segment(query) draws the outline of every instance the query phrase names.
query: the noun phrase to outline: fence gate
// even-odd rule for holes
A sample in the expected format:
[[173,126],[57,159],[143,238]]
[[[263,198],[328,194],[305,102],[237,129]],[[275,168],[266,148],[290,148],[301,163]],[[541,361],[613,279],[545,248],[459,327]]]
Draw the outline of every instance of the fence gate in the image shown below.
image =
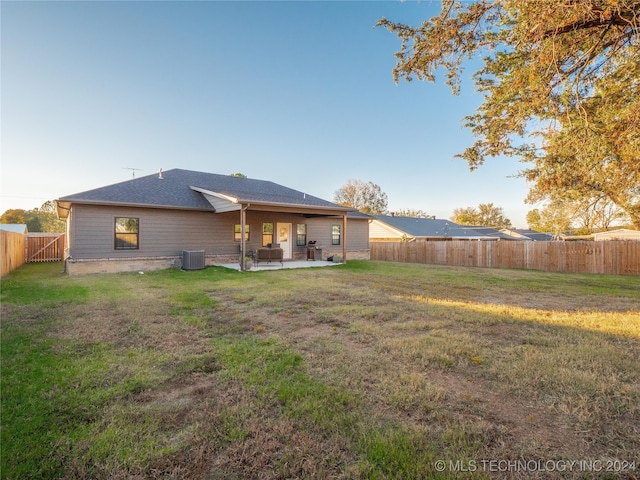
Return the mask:
[[59,261],[63,260],[65,240],[65,234],[57,233],[28,233],[26,236],[26,262],[36,262]]

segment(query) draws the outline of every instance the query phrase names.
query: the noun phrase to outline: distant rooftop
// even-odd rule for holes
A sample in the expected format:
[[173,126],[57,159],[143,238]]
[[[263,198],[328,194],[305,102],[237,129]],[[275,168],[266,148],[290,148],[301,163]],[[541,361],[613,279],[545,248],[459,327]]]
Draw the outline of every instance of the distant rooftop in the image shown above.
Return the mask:
[[28,229],[26,224],[0,224],[0,230],[2,230],[17,233],[24,234],[28,233]]
[[433,218],[403,217],[392,215],[376,215],[375,218],[396,229],[401,231],[414,238],[442,238],[467,239],[487,239],[494,238],[515,240],[515,238],[503,233],[498,230],[492,228],[461,225],[455,223],[449,220]]

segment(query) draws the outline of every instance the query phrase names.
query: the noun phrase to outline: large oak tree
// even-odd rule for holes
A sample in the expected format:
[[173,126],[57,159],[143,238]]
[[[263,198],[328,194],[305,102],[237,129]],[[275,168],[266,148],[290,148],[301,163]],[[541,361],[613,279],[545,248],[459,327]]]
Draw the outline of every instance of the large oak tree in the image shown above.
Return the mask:
[[394,72],[396,81],[401,78],[434,81],[438,68],[446,70],[446,81],[455,93],[459,93],[463,64],[471,58],[482,57],[483,65],[474,75],[475,84],[485,99],[475,114],[465,118],[475,137],[475,143],[457,155],[467,160],[471,169],[477,168],[488,158],[503,155],[519,157],[527,165],[520,173],[531,182],[530,202],[566,196],[590,198],[605,196],[626,212],[636,227],[640,225],[640,0],[487,0],[465,1],[443,0],[441,13],[417,27],[382,19],[378,24],[397,34],[402,42]]
[[386,214],[388,203],[387,196],[378,185],[370,181],[366,183],[360,180],[351,179],[334,193],[334,202],[338,204],[358,209],[359,211],[368,214],[375,215]]

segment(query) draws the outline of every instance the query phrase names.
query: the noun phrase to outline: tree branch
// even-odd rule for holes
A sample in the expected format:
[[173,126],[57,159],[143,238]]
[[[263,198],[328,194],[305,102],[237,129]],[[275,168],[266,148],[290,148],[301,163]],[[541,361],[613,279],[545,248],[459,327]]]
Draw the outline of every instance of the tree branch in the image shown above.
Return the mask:
[[599,18],[591,19],[581,19],[559,27],[545,31],[542,36],[544,39],[574,31],[600,27],[622,26],[627,27],[631,26],[635,31],[639,28],[637,20],[638,16],[637,12],[630,10],[629,15],[621,14],[613,15],[609,17],[603,14]]

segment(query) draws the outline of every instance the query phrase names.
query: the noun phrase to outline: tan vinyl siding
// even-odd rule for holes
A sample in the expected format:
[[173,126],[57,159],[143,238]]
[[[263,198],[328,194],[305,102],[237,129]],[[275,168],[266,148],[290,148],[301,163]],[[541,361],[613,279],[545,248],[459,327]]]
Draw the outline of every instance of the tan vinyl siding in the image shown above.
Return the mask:
[[[337,249],[338,245],[332,245],[332,233],[331,229],[332,225],[340,225],[341,235],[341,246],[344,239],[344,233],[342,230],[342,217],[331,217],[327,218],[317,218],[309,219],[307,237],[308,241],[317,241],[317,245],[327,249],[330,248]],[[368,249],[369,245],[368,226],[368,219],[347,219],[347,250],[355,250]]]
[[[331,247],[331,225],[338,224],[342,227],[342,217],[306,217],[299,214],[290,214],[273,212],[255,211],[248,210],[247,215],[247,222],[250,226],[251,232],[250,239],[247,243],[247,250],[258,249],[261,245],[262,223],[286,223],[292,223],[293,247],[293,253],[306,253],[306,246],[296,246],[295,241],[296,224],[307,224],[307,242],[316,241],[318,246],[326,248]],[[347,248],[356,250],[367,249],[369,244],[368,231],[368,219],[349,219],[347,227]]]
[[401,239],[403,234],[403,233],[396,229],[389,226],[378,220],[373,220],[369,227],[369,236],[372,240],[375,239]]
[[347,224],[347,250],[360,250],[369,248],[369,219],[348,219]]
[[[185,249],[203,249],[208,253],[218,253],[212,250],[222,250],[222,254],[234,249],[232,233],[233,225],[237,215],[217,215],[207,212],[200,212],[143,208],[73,205],[73,232],[70,239],[70,254],[76,259],[101,258],[148,257],[178,255]],[[115,250],[114,245],[114,223],[116,217],[139,217],[139,250]],[[229,230],[231,238],[224,242],[224,236],[218,232]]]
[[[234,226],[240,222],[240,212],[219,213],[147,208],[102,206],[74,204],[70,212],[69,253],[73,259],[96,259],[179,256],[183,250],[205,250],[206,255],[238,255],[240,242],[234,240]],[[342,217],[307,217],[297,214],[248,210],[246,214],[250,232],[250,239],[245,246],[247,250],[255,250],[261,246],[262,223],[291,223],[294,233],[297,223],[307,224],[307,241],[316,240],[321,247],[331,248],[331,225],[340,224],[342,229]],[[139,219],[139,250],[116,250],[114,244],[114,223],[116,217],[134,217]],[[347,247],[351,250],[368,250],[368,219],[349,219],[347,229]],[[294,237],[292,252],[301,256],[306,253],[306,246],[296,246]]]

